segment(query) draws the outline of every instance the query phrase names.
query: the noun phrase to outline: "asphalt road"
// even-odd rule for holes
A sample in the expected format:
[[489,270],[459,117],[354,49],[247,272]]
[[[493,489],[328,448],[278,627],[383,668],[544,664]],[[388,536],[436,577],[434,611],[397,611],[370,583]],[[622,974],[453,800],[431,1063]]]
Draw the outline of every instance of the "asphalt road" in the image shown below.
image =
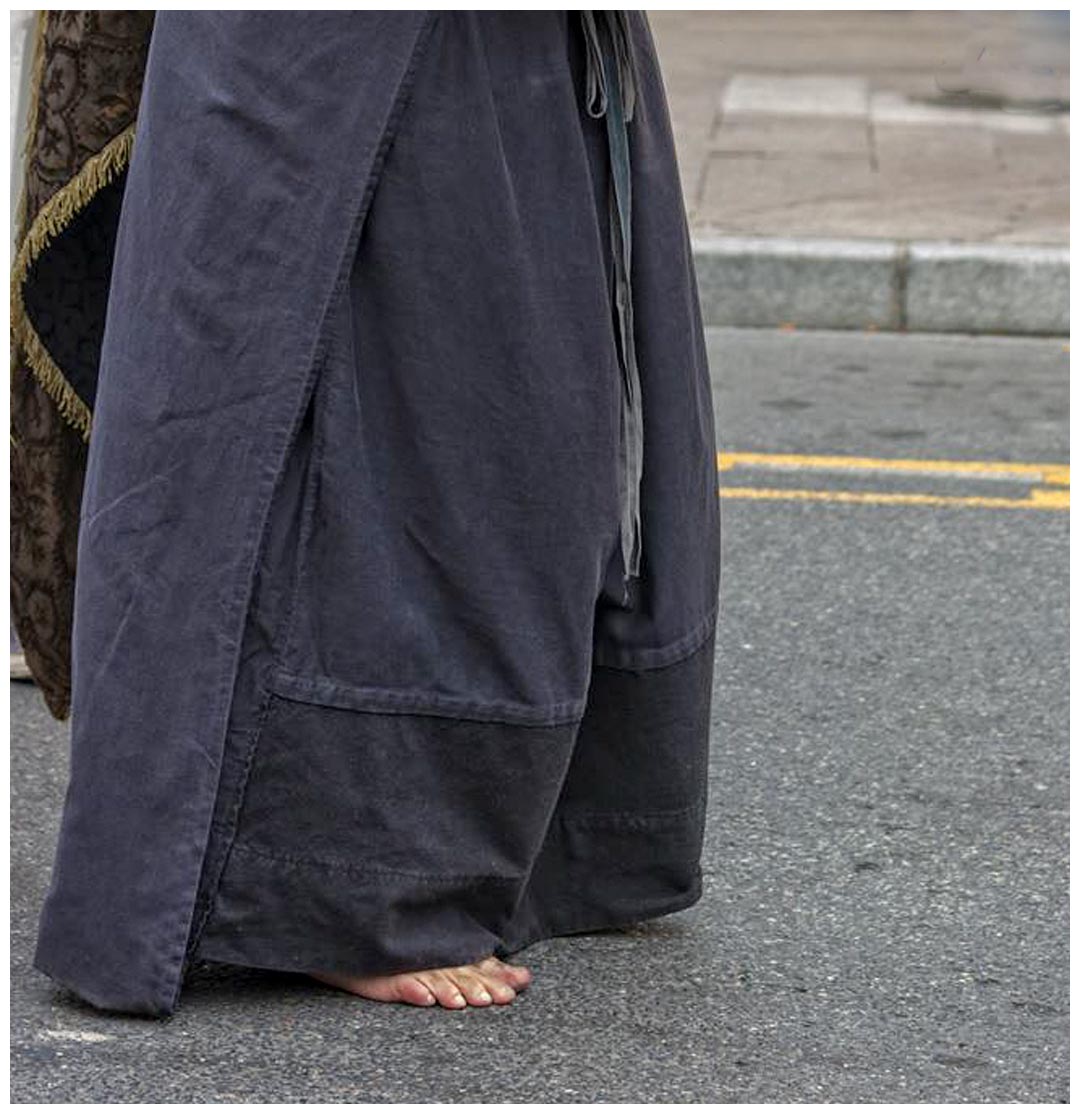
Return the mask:
[[549,941],[522,954],[536,974],[533,988],[510,1007],[453,1013],[365,1003],[295,976],[208,967],[196,973],[175,1016],[165,1023],[98,1013],[57,988],[28,964],[64,787],[67,727],[51,720],[34,687],[12,684],[12,1097],[15,1102],[529,1102],[1068,1102],[1067,772],[1067,514],[1050,502],[1033,506],[1031,488],[1068,493],[1025,472],[888,464],[889,460],[1066,463],[1069,359],[1062,341],[715,329],[710,338],[721,450],[769,455],[742,459],[722,474],[724,547],[705,898],[693,909],[630,931]]

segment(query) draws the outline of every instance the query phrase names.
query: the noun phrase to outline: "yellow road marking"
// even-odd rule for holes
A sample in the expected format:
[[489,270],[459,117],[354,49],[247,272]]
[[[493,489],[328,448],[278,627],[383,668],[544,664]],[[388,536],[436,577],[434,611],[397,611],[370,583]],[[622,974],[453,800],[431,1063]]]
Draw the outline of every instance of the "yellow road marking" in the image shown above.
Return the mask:
[[804,500],[872,504],[923,505],[1062,510],[1069,510],[1070,469],[1068,465],[1056,463],[887,458],[828,455],[717,452],[717,465],[720,473],[729,473],[741,467],[755,470],[884,473],[1005,481],[1026,481],[1043,486],[1032,486],[1026,498],[947,495],[917,493],[720,486],[721,497],[766,500]]
[[760,468],[807,470],[878,471],[931,475],[952,475],[978,478],[1029,479],[1044,483],[1068,486],[1070,466],[1057,463],[1033,463],[930,459],[915,459],[803,454],[779,454],[748,452],[717,452],[718,469],[728,471],[741,465]]
[[895,504],[1065,510],[1069,509],[1069,492],[1034,489],[1028,498],[1020,499],[974,496],[944,496],[918,493],[862,492],[831,490],[779,489],[744,487],[719,487],[719,494],[726,498],[769,500],[809,500],[816,501],[873,504]]

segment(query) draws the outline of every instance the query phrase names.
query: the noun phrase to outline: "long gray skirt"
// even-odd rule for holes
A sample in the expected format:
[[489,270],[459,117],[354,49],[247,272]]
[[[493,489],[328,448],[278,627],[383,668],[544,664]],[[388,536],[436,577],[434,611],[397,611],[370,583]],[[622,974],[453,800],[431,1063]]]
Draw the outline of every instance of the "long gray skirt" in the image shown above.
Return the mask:
[[553,935],[625,924],[687,907],[698,899],[721,540],[714,426],[700,311],[663,85],[645,14],[627,13],[639,96],[630,123],[634,335],[643,415],[640,572],[625,595],[620,530],[625,492],[624,382],[613,301],[607,121],[588,112],[587,47],[576,12],[160,12],[156,19],[118,235],[80,526],[74,634],[71,780],[34,965],[98,1006],[161,1015],[175,1011],[186,966],[197,957],[267,968],[377,973],[469,962]]

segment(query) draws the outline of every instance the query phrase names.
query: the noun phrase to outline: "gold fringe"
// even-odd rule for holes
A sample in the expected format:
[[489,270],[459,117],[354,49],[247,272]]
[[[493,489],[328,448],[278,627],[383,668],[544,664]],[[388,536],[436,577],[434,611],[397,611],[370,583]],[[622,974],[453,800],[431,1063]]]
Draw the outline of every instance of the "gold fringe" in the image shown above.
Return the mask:
[[24,312],[13,328],[13,335],[25,357],[26,363],[46,392],[54,401],[63,418],[76,428],[85,441],[90,441],[91,411],[70,384],[41,341]]
[[134,120],[96,154],[88,159],[74,176],[42,205],[20,245],[12,268],[11,291],[12,336],[24,351],[29,366],[45,390],[56,402],[61,413],[88,442],[90,435],[91,411],[71,385],[44,345],[29,318],[22,295],[22,287],[32,265],[50,243],[94,197],[96,193],[116,177],[129,163],[133,146],[136,126]]

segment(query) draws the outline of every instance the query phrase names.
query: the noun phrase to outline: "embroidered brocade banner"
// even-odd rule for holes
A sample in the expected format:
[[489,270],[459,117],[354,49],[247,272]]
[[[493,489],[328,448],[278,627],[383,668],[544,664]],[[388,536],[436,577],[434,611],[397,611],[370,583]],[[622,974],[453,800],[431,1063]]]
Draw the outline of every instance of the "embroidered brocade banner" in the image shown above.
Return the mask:
[[11,615],[31,672],[51,713],[60,720],[69,716],[71,689],[71,633],[79,514],[115,234],[154,17],[154,11],[39,11],[37,18],[23,174],[11,284]]

